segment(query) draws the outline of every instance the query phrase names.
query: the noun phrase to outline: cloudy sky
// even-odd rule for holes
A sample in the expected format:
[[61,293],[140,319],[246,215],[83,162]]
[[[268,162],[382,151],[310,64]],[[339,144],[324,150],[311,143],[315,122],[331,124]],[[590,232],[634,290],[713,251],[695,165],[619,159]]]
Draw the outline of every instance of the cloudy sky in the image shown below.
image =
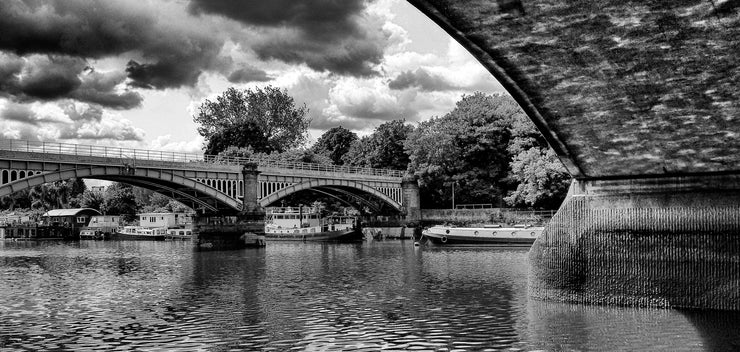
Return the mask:
[[297,102],[309,106],[313,141],[328,128],[340,125],[365,135],[385,121],[402,118],[413,123],[446,113],[462,95],[478,91],[492,93],[504,90],[467,52],[417,10],[402,0],[269,0],[119,0],[1,0],[0,7],[0,134],[4,138],[112,145],[150,149],[200,152],[203,142],[191,118],[204,98],[213,98],[230,86],[242,88],[270,85],[285,88]]

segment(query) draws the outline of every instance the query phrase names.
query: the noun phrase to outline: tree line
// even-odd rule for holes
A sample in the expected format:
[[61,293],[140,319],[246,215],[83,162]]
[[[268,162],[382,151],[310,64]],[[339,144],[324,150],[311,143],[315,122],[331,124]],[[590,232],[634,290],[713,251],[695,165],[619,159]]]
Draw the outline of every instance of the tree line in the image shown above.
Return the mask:
[[305,105],[298,107],[286,90],[269,86],[241,91],[231,88],[212,101],[207,99],[200,107],[193,120],[201,127],[197,130],[206,140],[205,153],[214,155],[273,158],[278,160],[405,170],[418,176],[421,190],[422,208],[450,208],[453,195],[457,204],[470,203],[500,206],[553,209],[561,203],[568,189],[570,177],[542,136],[513,99],[506,95],[488,95],[479,92],[471,95],[464,95],[452,110],[443,116],[434,117],[415,126],[402,119],[391,120],[378,125],[370,135],[361,136],[341,126],[328,129],[312,147],[306,147],[310,122],[306,117],[308,110]]
[[134,220],[136,214],[142,212],[182,212],[189,211],[188,207],[177,201],[155,192],[123,183],[113,183],[103,191],[89,189],[81,179],[70,179],[38,185],[0,198],[0,208],[10,212],[16,211],[40,215],[49,210],[69,208],[90,208],[98,210],[103,214],[109,214],[122,215],[126,221]]
[[[415,126],[402,119],[390,120],[379,125],[368,135],[361,136],[341,126],[328,129],[311,147],[307,146],[309,122],[306,105],[298,106],[286,90],[268,86],[264,88],[240,90],[231,87],[214,100],[204,100],[193,118],[198,125],[198,133],[205,138],[204,153],[212,155],[270,158],[275,160],[403,170],[418,176],[423,208],[449,208],[454,194],[456,204],[490,204],[501,207],[556,209],[564,198],[571,179],[555,154],[515,101],[507,95],[487,95],[480,92],[462,97],[450,112],[422,122]],[[103,213],[133,216],[138,212],[185,211],[185,206],[160,194],[121,183],[114,183],[103,192],[88,190],[82,180],[74,179],[44,184],[1,198],[0,205],[4,209],[28,208],[43,211],[56,208],[84,207],[96,209]]]

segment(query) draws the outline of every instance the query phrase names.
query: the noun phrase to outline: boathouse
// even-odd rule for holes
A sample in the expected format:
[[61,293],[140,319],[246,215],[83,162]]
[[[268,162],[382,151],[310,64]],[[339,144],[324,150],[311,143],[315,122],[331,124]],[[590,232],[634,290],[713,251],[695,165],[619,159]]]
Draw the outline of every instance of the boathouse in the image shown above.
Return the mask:
[[50,210],[43,214],[42,218],[44,225],[53,226],[59,226],[77,229],[87,226],[92,216],[101,215],[97,210],[90,208],[74,208],[72,209],[58,209]]

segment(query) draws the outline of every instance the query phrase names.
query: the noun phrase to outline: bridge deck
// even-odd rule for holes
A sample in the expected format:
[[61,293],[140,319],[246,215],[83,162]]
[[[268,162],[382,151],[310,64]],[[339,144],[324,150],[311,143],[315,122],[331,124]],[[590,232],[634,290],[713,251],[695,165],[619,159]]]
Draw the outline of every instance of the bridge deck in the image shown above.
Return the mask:
[[129,165],[133,167],[152,167],[182,170],[214,170],[230,172],[240,172],[242,165],[249,163],[257,164],[259,172],[278,174],[290,169],[290,173],[305,176],[322,176],[336,178],[349,177],[363,179],[381,180],[399,182],[403,175],[403,171],[398,170],[367,168],[306,163],[287,162],[273,159],[229,157],[210,155],[100,146],[28,141],[7,139],[0,141],[0,156],[20,160],[28,160],[105,165]]

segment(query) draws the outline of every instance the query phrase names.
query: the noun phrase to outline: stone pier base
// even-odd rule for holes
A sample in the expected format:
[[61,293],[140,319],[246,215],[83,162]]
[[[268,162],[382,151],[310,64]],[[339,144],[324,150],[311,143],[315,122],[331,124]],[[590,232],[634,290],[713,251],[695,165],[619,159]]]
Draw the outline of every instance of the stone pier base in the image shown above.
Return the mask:
[[611,181],[575,181],[568,197],[530,251],[529,293],[533,298],[590,304],[740,310],[740,175],[715,175]]
[[226,250],[239,249],[251,247],[265,247],[264,225],[265,226],[263,211],[255,213],[244,213],[237,216],[223,216],[199,217],[195,219],[193,226],[193,237],[192,241],[193,245],[196,250]]

